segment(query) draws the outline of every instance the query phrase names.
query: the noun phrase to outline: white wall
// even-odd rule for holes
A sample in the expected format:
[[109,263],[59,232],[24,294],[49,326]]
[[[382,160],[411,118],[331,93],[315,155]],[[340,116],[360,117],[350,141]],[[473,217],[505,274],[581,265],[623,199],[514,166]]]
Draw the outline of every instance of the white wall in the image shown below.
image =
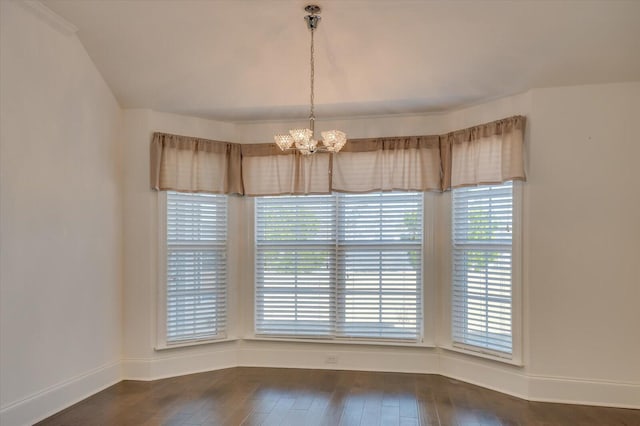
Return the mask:
[[528,189],[528,266],[530,325],[529,339],[530,373],[534,375],[570,377],[598,381],[640,383],[640,221],[640,137],[638,131],[640,120],[640,82],[534,90],[533,94],[532,131],[529,149],[530,168]]
[[[233,125],[146,111],[126,111],[127,161],[125,176],[130,197],[126,203],[126,303],[125,376],[146,379],[236,365],[358,369],[439,373],[530,399],[640,407],[640,342],[635,328],[640,322],[637,305],[640,280],[634,259],[640,258],[638,180],[631,176],[640,145],[634,142],[633,126],[639,119],[639,83],[541,89],[444,114],[421,116],[379,117],[344,120],[318,120],[316,128],[338,128],[347,132],[351,138],[397,135],[438,134],[518,114],[527,115],[528,182],[524,186],[523,216],[524,368],[428,347],[411,348],[359,345],[256,341],[252,335],[252,275],[251,198],[231,200],[236,216],[229,235],[235,235],[230,262],[237,275],[229,281],[232,289],[233,335],[245,340],[162,352],[152,350],[155,340],[155,279],[157,260],[157,204],[148,182],[148,150],[151,133],[156,130],[215,139],[245,142],[267,142],[272,134],[306,122],[253,122]],[[442,307],[437,300],[426,300],[426,315],[442,329]],[[447,221],[447,195],[436,195],[437,228]],[[436,253],[444,252],[449,236],[441,232],[435,246]],[[328,355],[338,356],[339,364],[326,365]],[[445,282],[437,282],[438,293],[446,291]]]
[[[138,109],[124,111],[123,129],[124,198],[124,325],[123,371],[126,378],[147,379],[234,366],[236,362],[235,342],[180,349],[179,348],[155,352],[156,338],[156,315],[158,252],[158,201],[157,192],[151,190],[150,177],[150,144],[155,131],[219,140],[233,140],[236,128],[233,124]],[[234,277],[231,267],[230,278]],[[230,300],[235,300],[232,294]]]
[[65,23],[45,19],[17,2],[0,1],[0,91],[2,95],[0,103],[0,284],[0,422],[4,425],[27,424],[54,412],[120,379],[121,336],[122,210],[119,130],[121,123],[121,111],[112,94],[74,34],[64,31]]

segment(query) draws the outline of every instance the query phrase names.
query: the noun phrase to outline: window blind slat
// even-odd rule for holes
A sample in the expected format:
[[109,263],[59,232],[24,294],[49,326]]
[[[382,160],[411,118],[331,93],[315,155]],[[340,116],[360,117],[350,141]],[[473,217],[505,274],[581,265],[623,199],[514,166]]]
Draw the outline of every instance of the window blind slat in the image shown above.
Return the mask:
[[167,192],[167,255],[166,320],[167,334],[166,339],[168,344],[199,339],[220,337],[224,335],[226,324],[226,260],[227,208],[226,197],[222,195],[194,194]]
[[454,189],[452,203],[452,241],[453,245],[452,262],[452,338],[454,343],[466,347],[475,347],[508,355],[512,353],[512,239],[513,217],[513,187],[511,181],[500,185],[491,185]]

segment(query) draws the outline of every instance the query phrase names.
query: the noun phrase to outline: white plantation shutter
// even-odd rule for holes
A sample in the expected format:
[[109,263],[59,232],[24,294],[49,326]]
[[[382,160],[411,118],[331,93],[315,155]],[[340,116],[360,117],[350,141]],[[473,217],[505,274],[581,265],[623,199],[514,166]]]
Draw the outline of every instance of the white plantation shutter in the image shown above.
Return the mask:
[[513,189],[512,181],[497,185],[490,185],[453,189],[452,216],[453,263],[452,280],[452,336],[454,345],[502,356],[509,357],[512,352],[512,269]]
[[337,334],[341,337],[355,337],[416,340],[420,332],[421,317],[422,249],[422,193],[390,193],[338,194],[338,305]]
[[255,329],[257,334],[268,334],[298,336],[329,336],[333,334],[335,306],[335,199],[330,196],[265,197],[256,199],[256,295]]
[[422,193],[377,193],[287,197],[262,197],[256,199],[256,299],[255,328],[256,334],[291,336],[416,340],[421,330],[422,236]]
[[167,248],[166,269],[166,340],[168,344],[194,340],[212,339],[225,337],[226,309],[226,283],[227,279],[226,256],[227,224],[227,197],[222,195],[199,194],[167,192],[167,213],[166,240]]

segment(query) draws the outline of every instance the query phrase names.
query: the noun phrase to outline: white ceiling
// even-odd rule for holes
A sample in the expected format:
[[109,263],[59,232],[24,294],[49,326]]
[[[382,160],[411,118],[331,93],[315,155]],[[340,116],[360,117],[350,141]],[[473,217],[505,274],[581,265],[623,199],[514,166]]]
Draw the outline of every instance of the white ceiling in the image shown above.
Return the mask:
[[[316,90],[317,114],[320,118],[441,111],[538,87],[640,80],[640,1],[499,1],[317,0],[323,11],[316,37]],[[218,1],[160,0],[41,0],[44,4],[80,29],[77,34],[123,107],[137,107],[231,121],[298,118],[307,116],[308,92],[309,35],[304,20],[306,0],[222,0]]]

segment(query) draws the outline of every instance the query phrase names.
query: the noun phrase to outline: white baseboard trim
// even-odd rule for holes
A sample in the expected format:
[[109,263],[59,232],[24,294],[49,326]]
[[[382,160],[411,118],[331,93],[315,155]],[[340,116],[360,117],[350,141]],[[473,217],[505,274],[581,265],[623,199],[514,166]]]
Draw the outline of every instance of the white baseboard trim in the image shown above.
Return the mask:
[[154,360],[150,358],[124,358],[122,361],[122,366],[123,380],[144,381],[148,381],[152,380],[151,369],[151,362]]
[[120,360],[103,365],[87,372],[78,375],[14,402],[7,404],[0,409],[0,425],[15,426],[31,425],[48,417],[100,391],[122,380]]
[[252,367],[262,367],[347,370],[432,374],[438,374],[438,356],[435,350],[428,348],[400,348],[372,347],[365,350],[359,347],[337,347],[319,344],[306,344],[301,348],[295,348],[295,344],[290,344],[267,342],[245,342],[244,348],[240,350],[238,358],[239,366]]
[[133,380],[148,381],[171,377],[229,368],[238,366],[236,349],[232,349],[199,351],[198,353],[182,353],[171,355],[165,355],[152,358],[127,358],[122,360],[123,380]]
[[444,351],[440,354],[440,375],[476,385],[530,401],[599,406],[634,409],[640,409],[640,384],[602,381],[598,380],[561,377],[540,376],[525,374],[517,367],[463,355],[455,354]]
[[526,375],[522,373],[522,369],[518,367],[498,362],[456,353],[445,351],[441,351],[440,356],[440,369],[439,374],[451,378],[524,399],[528,399],[528,379]]
[[533,401],[601,406],[636,409],[640,409],[640,383],[626,383],[579,379],[560,377],[552,377],[528,375],[529,387],[528,399]]

